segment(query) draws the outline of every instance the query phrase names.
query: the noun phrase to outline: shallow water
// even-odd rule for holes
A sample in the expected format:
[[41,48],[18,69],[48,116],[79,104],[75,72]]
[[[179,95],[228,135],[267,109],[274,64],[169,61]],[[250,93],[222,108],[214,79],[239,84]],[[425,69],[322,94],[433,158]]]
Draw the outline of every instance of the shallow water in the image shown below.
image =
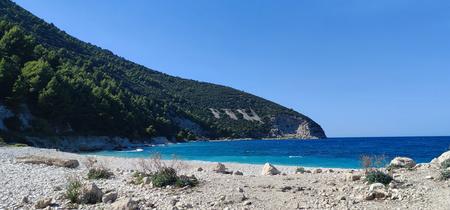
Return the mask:
[[428,162],[450,148],[450,137],[372,137],[370,138],[332,138],[321,140],[246,140],[206,142],[196,142],[173,144],[140,148],[139,150],[123,151],[101,151],[88,154],[122,157],[150,157],[151,154],[160,153],[164,159],[170,159],[174,154],[178,159],[187,160],[195,160],[221,162],[234,162],[239,163],[262,164],[269,162],[273,164],[312,167],[349,168],[360,168],[359,159],[362,155],[384,155],[387,161],[397,156],[405,156],[413,158],[417,162]]

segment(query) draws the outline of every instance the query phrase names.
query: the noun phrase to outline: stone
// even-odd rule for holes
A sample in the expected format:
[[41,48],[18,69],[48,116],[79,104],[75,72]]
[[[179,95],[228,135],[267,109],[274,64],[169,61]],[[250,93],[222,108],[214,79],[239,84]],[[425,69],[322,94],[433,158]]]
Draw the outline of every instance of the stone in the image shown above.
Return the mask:
[[274,166],[269,163],[267,163],[263,166],[262,173],[260,174],[265,175],[276,175],[280,174],[280,171],[274,167]]
[[361,179],[361,175],[359,174],[354,174],[350,173],[346,175],[346,180],[351,181],[356,181]]
[[374,183],[370,185],[369,190],[371,192],[375,191],[376,190],[383,189],[386,187],[381,183]]
[[220,163],[218,163],[214,166],[213,170],[214,172],[219,173],[223,173],[223,174],[227,173],[227,169],[224,164]]
[[365,200],[366,200],[383,199],[387,197],[389,195],[383,190],[375,190],[371,192],[370,192],[366,195]]
[[430,179],[428,180],[434,179],[434,177],[430,175],[429,175],[424,178],[426,179]]
[[406,157],[397,157],[390,161],[390,163],[389,166],[395,168],[411,168],[415,167],[416,163],[413,159]]
[[203,171],[203,168],[202,167],[198,167],[197,170],[199,172]]
[[117,192],[110,192],[105,194],[104,194],[102,198],[102,202],[105,203],[112,203],[116,200],[118,195]]
[[315,169],[313,172],[313,173],[318,174],[318,173],[322,173],[322,169],[318,168],[319,169]]
[[142,179],[144,185],[145,184],[150,184],[151,182],[151,181],[150,177],[147,176]]
[[53,198],[44,198],[42,199],[37,201],[35,205],[35,208],[38,209],[43,209],[51,205],[52,199]]
[[87,183],[83,185],[80,191],[79,199],[80,203],[87,204],[93,204],[98,203],[102,201],[103,193],[94,183]]
[[79,164],[78,160],[70,159],[53,158],[40,156],[26,156],[22,157],[17,157],[16,159],[18,163],[33,164],[42,164],[52,166],[64,167],[69,168],[75,168],[79,166]]
[[238,176],[242,176],[243,174],[243,172],[239,171],[235,171],[233,174]]
[[441,166],[443,162],[449,160],[450,162],[450,151],[446,151],[448,152],[445,152],[438,157],[438,158],[433,160],[432,163],[435,163],[438,167],[442,167]]
[[178,199],[174,199],[176,198],[173,199],[168,202],[173,206],[174,206],[178,203]]
[[242,188],[238,187],[237,190],[239,192],[244,192],[244,190]]
[[246,200],[248,201],[244,201],[243,205],[245,206],[253,204],[251,203],[253,202]]
[[22,201],[23,204],[28,204],[29,202],[28,196],[24,196],[21,201]]
[[111,205],[111,209],[114,210],[138,210],[139,208],[138,206],[138,202],[133,200],[130,198],[122,198],[118,200]]

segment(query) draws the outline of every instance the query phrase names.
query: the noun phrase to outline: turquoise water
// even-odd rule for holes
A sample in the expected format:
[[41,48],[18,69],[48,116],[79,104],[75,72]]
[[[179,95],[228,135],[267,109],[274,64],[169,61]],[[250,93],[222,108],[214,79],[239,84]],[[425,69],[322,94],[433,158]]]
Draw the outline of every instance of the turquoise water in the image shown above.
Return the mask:
[[155,153],[159,153],[166,159],[170,159],[174,154],[178,159],[187,160],[196,160],[220,162],[234,162],[239,163],[262,164],[269,162],[273,164],[312,167],[351,168],[360,168],[359,159],[361,155],[384,155],[387,161],[397,156],[405,156],[410,157],[419,162],[428,162],[450,148],[450,137],[380,137],[378,138],[332,138],[321,140],[240,140],[233,141],[196,142],[173,144],[140,148],[139,150],[109,151],[101,151],[88,154],[133,158],[149,157]]

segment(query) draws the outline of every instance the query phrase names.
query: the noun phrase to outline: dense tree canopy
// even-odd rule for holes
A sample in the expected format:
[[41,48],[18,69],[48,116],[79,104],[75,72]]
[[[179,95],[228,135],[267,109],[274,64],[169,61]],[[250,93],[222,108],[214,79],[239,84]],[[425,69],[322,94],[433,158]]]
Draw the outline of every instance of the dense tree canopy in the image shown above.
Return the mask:
[[[173,77],[144,67],[126,60],[96,46],[77,40],[54,26],[45,22],[29,13],[8,0],[0,0],[0,102],[12,105],[27,104],[35,117],[30,133],[72,134],[117,135],[138,138],[163,135],[180,139],[193,139],[199,137],[195,131],[180,125],[175,119],[186,119],[201,127],[204,131],[200,136],[213,138],[222,137],[257,137],[266,136],[270,129],[269,123],[270,117],[280,114],[286,114],[304,117],[298,113],[261,98],[227,87]],[[261,117],[263,122],[243,120],[243,116],[237,112],[238,120],[225,117],[215,118],[208,109],[254,109]]]

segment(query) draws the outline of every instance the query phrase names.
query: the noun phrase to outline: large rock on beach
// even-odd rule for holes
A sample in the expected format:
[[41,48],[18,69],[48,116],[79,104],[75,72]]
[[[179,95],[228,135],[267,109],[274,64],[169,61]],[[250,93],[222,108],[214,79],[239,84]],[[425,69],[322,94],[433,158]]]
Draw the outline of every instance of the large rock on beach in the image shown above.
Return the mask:
[[441,167],[443,162],[448,161],[450,161],[450,151],[446,151],[448,152],[445,152],[439,156],[439,157],[432,160],[431,163],[438,166],[439,167]]
[[391,161],[389,166],[395,168],[413,168],[416,164],[416,163],[413,159],[406,157],[397,157],[392,160]]
[[135,210],[139,209],[138,204],[139,203],[135,201],[130,198],[122,198],[118,200],[111,205],[111,209],[114,210]]
[[117,192],[116,192],[112,191],[114,192],[110,192],[103,195],[102,200],[103,203],[110,203],[114,202],[117,198],[117,194],[118,196]]
[[62,167],[71,168],[75,168],[79,166],[79,164],[78,160],[70,159],[53,158],[40,156],[26,156],[22,157],[17,157],[16,161],[19,163],[34,164],[45,164],[45,165]]
[[43,198],[45,199],[38,200],[35,205],[35,208],[38,209],[42,209],[47,207],[51,205],[52,199],[53,198]]
[[87,183],[83,185],[80,192],[79,199],[80,203],[89,204],[93,204],[98,203],[102,201],[103,193],[94,183]]
[[262,173],[260,174],[265,175],[277,175],[281,173],[279,170],[269,163],[267,163],[263,166]]
[[219,173],[228,173],[227,169],[224,164],[220,163],[218,163],[214,166],[213,170],[214,172]]

